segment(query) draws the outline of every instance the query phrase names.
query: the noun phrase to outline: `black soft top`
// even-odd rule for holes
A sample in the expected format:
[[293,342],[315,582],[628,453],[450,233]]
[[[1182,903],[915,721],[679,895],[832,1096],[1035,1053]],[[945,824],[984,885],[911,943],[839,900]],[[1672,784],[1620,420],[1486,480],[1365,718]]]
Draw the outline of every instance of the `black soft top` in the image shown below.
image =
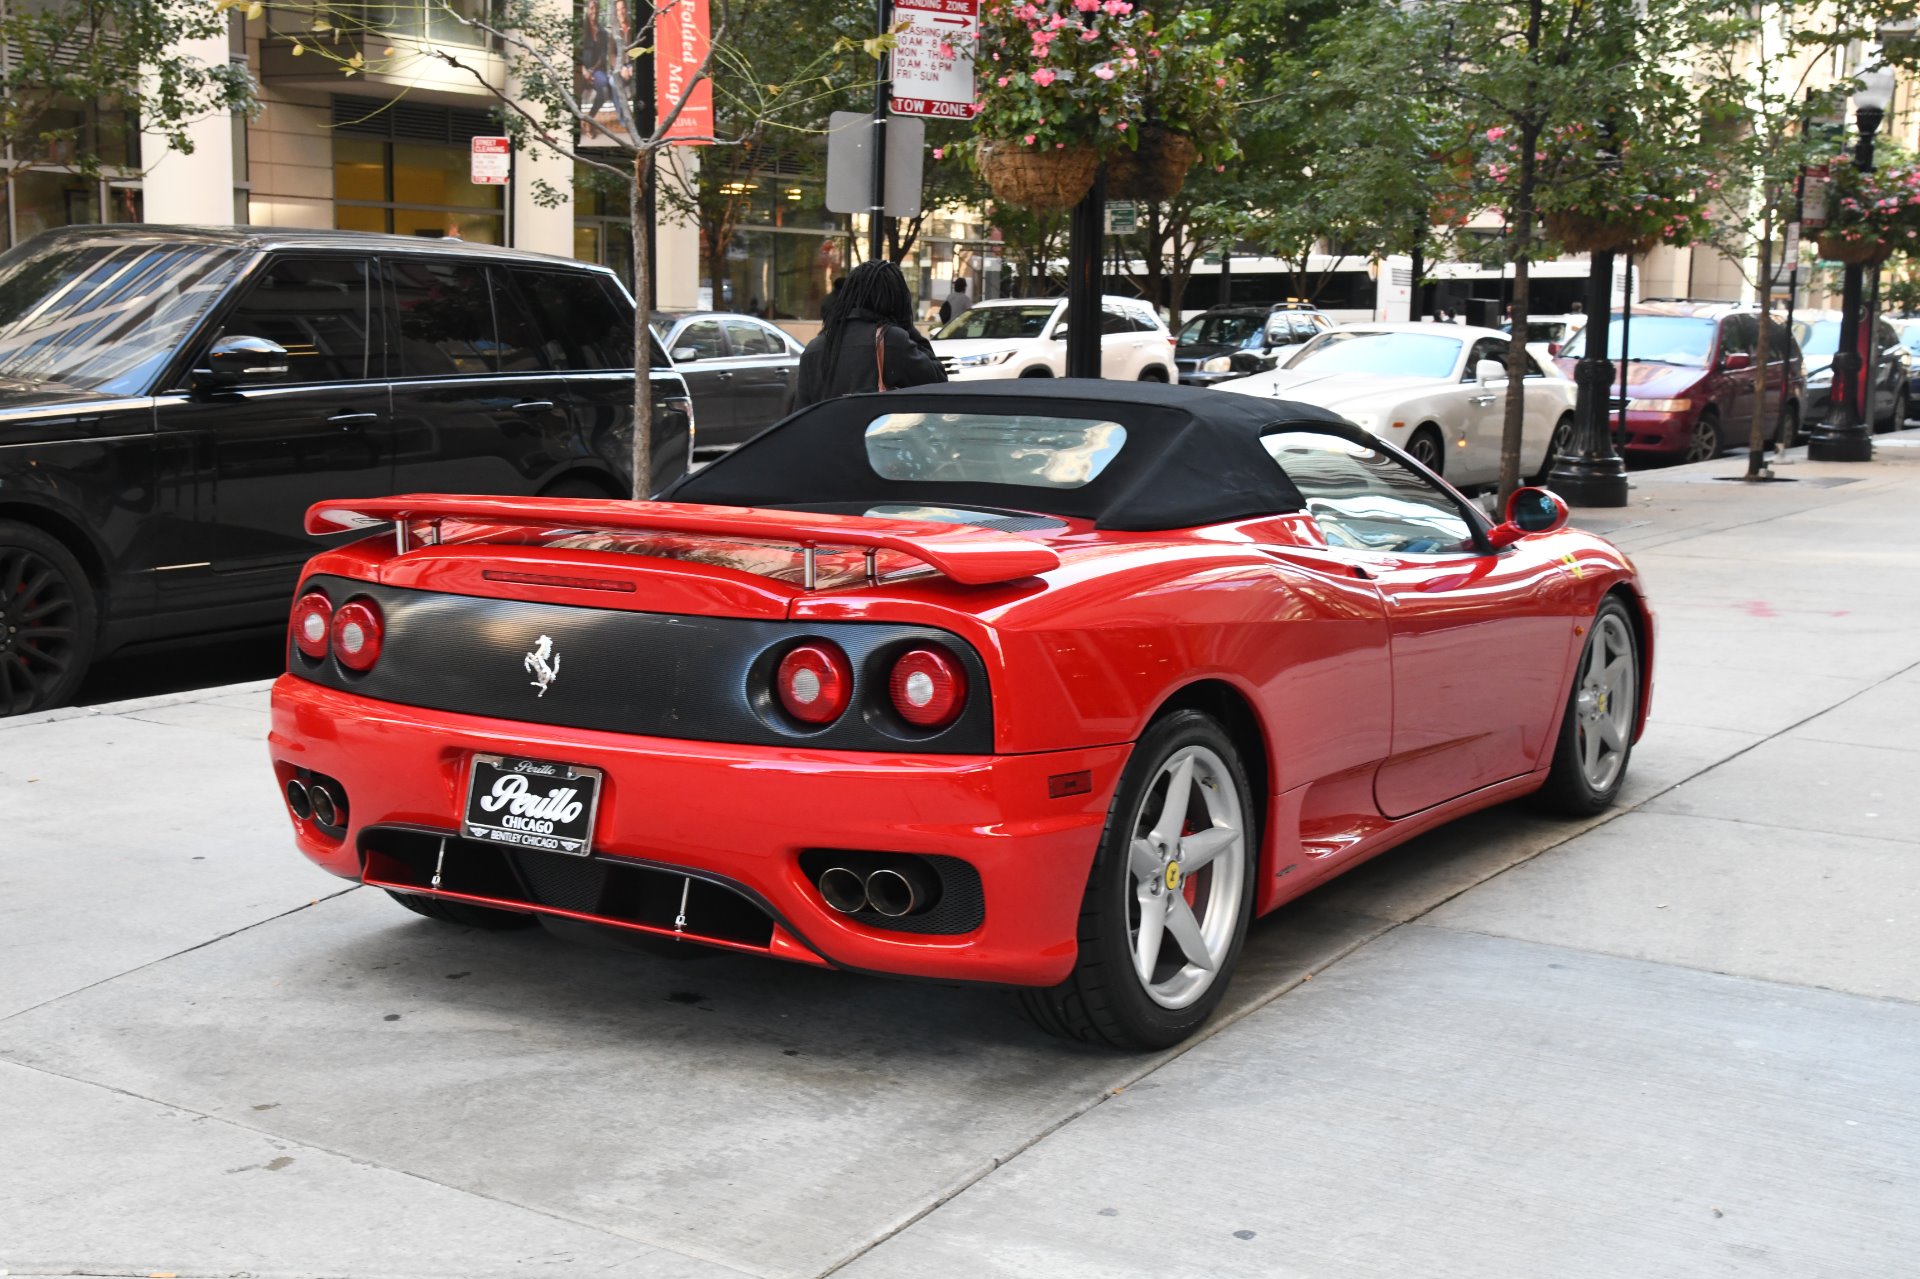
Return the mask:
[[[1186,528],[1303,509],[1302,495],[1261,443],[1261,436],[1300,425],[1378,448],[1374,438],[1324,408],[1285,400],[1173,385],[1082,379],[1024,379],[928,386],[834,399],[803,410],[659,495],[665,500],[739,506],[815,509],[859,503],[947,504],[1029,511],[1092,520],[1099,529],[1149,531]],[[1126,443],[1101,473],[1081,488],[1066,489],[1000,484],[887,480],[877,475],[868,461],[865,438],[868,425],[884,415],[919,412],[1053,416],[1118,422],[1127,429]]]

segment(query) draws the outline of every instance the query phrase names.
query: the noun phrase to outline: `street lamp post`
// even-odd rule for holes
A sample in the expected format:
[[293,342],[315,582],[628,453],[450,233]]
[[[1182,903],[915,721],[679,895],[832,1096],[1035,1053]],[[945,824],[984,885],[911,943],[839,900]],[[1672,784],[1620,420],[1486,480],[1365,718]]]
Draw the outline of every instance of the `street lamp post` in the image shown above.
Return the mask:
[[[1859,352],[1864,269],[1861,263],[1849,263],[1844,268],[1841,323],[1837,351],[1832,361],[1833,387],[1829,420],[1809,430],[1809,460],[1843,462],[1871,461],[1873,455],[1872,434],[1862,412],[1860,377],[1863,363]],[[1854,166],[1859,172],[1870,172],[1874,166],[1874,137],[1882,123],[1891,93],[1891,73],[1880,71],[1863,74],[1854,101],[1859,138],[1854,151]]]
[[1610,394],[1615,380],[1615,367],[1607,356],[1614,255],[1608,251],[1591,253],[1586,302],[1585,350],[1575,369],[1576,398],[1574,431],[1566,447],[1555,455],[1547,478],[1548,486],[1572,505],[1590,507],[1625,507],[1629,502],[1629,487],[1624,463],[1614,448],[1609,411]]

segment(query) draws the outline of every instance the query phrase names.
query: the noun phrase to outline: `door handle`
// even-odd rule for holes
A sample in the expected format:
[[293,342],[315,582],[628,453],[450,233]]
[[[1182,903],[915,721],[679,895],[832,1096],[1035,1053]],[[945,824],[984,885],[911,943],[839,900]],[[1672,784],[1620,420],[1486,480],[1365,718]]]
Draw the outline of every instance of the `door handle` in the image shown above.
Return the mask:
[[528,412],[549,411],[555,408],[554,402],[547,400],[533,400],[516,403],[512,407],[513,411]]
[[733,371],[722,371],[718,373],[717,378],[720,381],[729,381],[733,379],[734,375]]
[[1469,398],[1469,403],[1476,406],[1484,406],[1492,404],[1497,397],[1490,394],[1488,395],[1475,396]]
[[345,430],[365,423],[379,420],[380,414],[373,412],[344,412],[330,416],[326,419],[329,423],[334,424]]

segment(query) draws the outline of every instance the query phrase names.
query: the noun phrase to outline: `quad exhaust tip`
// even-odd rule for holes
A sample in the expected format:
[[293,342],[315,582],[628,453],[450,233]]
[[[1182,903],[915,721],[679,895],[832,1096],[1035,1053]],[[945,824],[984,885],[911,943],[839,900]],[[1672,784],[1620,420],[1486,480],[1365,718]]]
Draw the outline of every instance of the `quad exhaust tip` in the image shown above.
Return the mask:
[[845,866],[831,866],[821,873],[818,884],[822,896],[831,908],[845,914],[857,914],[867,910],[889,918],[897,918],[919,913],[929,908],[938,896],[938,881],[919,861],[902,859],[897,865],[885,866],[863,874]]
[[314,820],[323,826],[332,827],[339,824],[339,807],[334,797],[326,787],[316,783],[308,788],[310,803]]
[[315,814],[310,793],[307,786],[300,779],[296,778],[288,781],[286,785],[286,795],[288,806],[297,818],[304,820],[310,819]]

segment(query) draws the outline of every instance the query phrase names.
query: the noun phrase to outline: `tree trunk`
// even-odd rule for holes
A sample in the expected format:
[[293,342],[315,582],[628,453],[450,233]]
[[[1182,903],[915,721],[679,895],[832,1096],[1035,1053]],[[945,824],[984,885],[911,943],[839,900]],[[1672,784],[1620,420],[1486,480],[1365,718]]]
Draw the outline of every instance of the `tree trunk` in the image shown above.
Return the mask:
[[1751,424],[1746,476],[1749,480],[1758,480],[1765,460],[1767,442],[1772,432],[1767,412],[1770,313],[1773,246],[1770,226],[1763,231],[1759,247],[1759,290],[1760,298],[1754,358],[1754,371],[1756,388],[1755,405]]
[[1536,175],[1534,155],[1538,142],[1538,129],[1522,129],[1520,177],[1514,207],[1513,232],[1516,238],[1508,253],[1515,266],[1512,288],[1512,334],[1507,353],[1507,380],[1499,475],[1498,509],[1503,510],[1509,497],[1521,483],[1521,450],[1525,418],[1526,371],[1530,358],[1525,341],[1530,310],[1530,251],[1534,218],[1533,198]]
[[635,157],[629,199],[636,318],[633,353],[635,376],[633,407],[632,464],[632,487],[634,500],[646,500],[652,493],[651,451],[652,403],[650,378],[651,348],[649,301],[651,289],[647,228],[645,224],[644,194],[652,156],[651,150],[641,150]]

